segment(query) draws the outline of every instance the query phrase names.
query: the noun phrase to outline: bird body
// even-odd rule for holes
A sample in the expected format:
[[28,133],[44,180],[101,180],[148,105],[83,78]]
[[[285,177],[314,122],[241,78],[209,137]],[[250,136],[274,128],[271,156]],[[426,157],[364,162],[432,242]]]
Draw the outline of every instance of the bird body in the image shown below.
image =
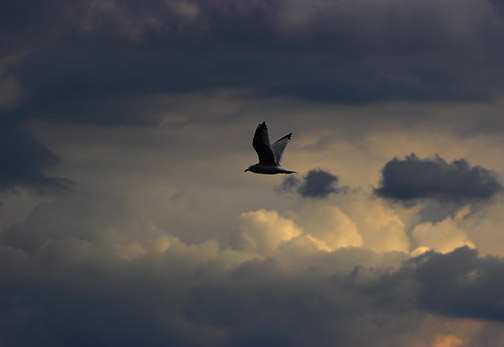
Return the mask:
[[269,139],[268,130],[264,121],[263,123],[259,124],[255,132],[253,140],[253,147],[257,153],[259,158],[259,163],[251,165],[245,170],[245,172],[249,171],[260,174],[290,174],[295,173],[295,171],[289,170],[280,166],[285,149],[293,134],[291,133],[283,137],[271,145]]
[[262,165],[259,163],[250,166],[244,171],[250,171],[254,173],[263,174],[280,174],[278,173],[291,174],[296,172],[284,168],[280,166],[266,165]]

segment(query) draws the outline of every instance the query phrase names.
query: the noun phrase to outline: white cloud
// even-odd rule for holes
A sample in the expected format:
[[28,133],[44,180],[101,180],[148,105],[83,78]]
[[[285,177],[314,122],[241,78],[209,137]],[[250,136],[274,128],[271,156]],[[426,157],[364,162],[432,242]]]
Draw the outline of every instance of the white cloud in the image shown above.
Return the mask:
[[252,252],[256,252],[260,254],[268,254],[275,250],[281,243],[289,240],[301,234],[302,230],[291,220],[283,217],[273,210],[260,209],[260,210],[243,213],[240,216],[240,223],[241,221],[240,231],[237,235],[233,243],[236,248]]
[[[347,206],[350,215],[357,225],[364,241],[363,246],[374,250],[387,252],[396,251],[408,252],[409,248],[409,241],[405,231],[406,225],[402,218],[396,213],[401,210],[394,210],[383,201],[379,199],[370,199],[363,194],[352,197],[352,201],[349,202]],[[406,217],[409,217],[406,212]]]
[[310,201],[304,205],[300,212],[299,221],[298,223],[303,226],[307,235],[321,250],[332,251],[342,247],[360,247],[363,243],[363,239],[358,230],[355,224],[339,207],[329,205],[325,203],[313,202]]

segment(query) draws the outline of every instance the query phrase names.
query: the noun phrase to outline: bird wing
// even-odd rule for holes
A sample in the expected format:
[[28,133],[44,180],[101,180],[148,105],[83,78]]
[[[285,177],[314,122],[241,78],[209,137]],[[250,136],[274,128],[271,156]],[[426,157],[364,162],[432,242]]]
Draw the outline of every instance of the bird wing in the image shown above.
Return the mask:
[[275,155],[271,147],[269,139],[268,130],[264,121],[263,123],[259,124],[255,132],[253,140],[253,147],[257,153],[259,158],[259,163],[263,165],[271,165],[278,166],[275,159]]
[[284,152],[286,147],[290,140],[293,133],[289,133],[289,134],[281,138],[277,141],[271,145],[273,151],[276,159],[277,164],[280,165],[281,161],[282,161]]

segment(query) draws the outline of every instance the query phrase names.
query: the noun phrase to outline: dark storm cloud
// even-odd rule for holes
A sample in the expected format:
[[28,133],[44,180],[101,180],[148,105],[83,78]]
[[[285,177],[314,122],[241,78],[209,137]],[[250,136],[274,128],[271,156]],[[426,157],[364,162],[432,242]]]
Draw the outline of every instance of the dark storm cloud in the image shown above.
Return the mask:
[[425,309],[451,316],[478,319],[488,319],[504,321],[504,272],[504,260],[493,257],[479,257],[477,251],[464,247],[447,254],[440,254],[434,253],[416,260],[419,264],[416,273],[417,279],[422,285],[420,297],[420,305]]
[[[6,76],[19,84],[22,95],[14,106],[1,110],[0,119],[9,119],[19,123],[32,119],[107,126],[120,125],[155,125],[167,109],[142,101],[158,93],[176,94],[199,91],[210,92],[224,88],[249,90],[249,97],[287,96],[301,99],[356,103],[386,99],[403,91],[420,89],[429,84],[429,67],[417,72],[406,69],[408,77],[404,79],[401,72],[390,73],[389,68],[398,64],[388,64],[386,69],[376,69],[384,57],[368,61],[370,56],[386,51],[376,43],[399,40],[389,27],[378,40],[359,24],[370,9],[358,10],[346,2],[339,4],[327,2],[308,7],[302,2],[280,1],[258,2],[242,1],[147,1],[143,2],[125,1],[103,3],[99,1],[64,3],[48,0],[34,4],[24,1],[7,1],[0,4],[0,18],[3,24],[0,33],[0,41],[8,57],[18,57],[7,64],[0,58],[0,79]],[[34,145],[23,146],[21,141],[12,143],[20,157],[32,158],[36,169],[32,177],[19,176],[19,180],[31,185],[36,181],[48,183],[41,172],[55,163],[56,156],[46,151],[39,157],[32,157]],[[424,42],[439,36],[422,31],[418,34]],[[438,90],[431,87],[428,92],[437,96],[450,89],[444,86]],[[435,42],[425,48],[435,50],[446,46]],[[377,28],[389,22],[378,16]],[[391,20],[399,20],[401,11],[399,7]],[[409,89],[402,85],[404,81],[415,81]],[[436,70],[431,76],[439,78],[444,74]],[[10,159],[2,151],[3,163]],[[415,98],[423,99],[422,90]],[[421,75],[420,82],[416,81],[416,74]]]
[[[391,305],[396,284],[384,287],[388,292],[367,292],[366,285],[362,285],[359,271],[348,274],[322,276],[305,273],[293,276],[281,268],[274,258],[252,261],[230,271],[216,270],[210,263],[197,266],[180,264],[178,269],[169,264],[182,261],[167,255],[146,258],[140,262],[126,263],[116,262],[89,246],[92,252],[83,259],[71,254],[82,252],[83,241],[67,239],[65,246],[73,250],[64,252],[63,245],[47,244],[30,260],[21,252],[6,248],[0,249],[0,254],[9,268],[2,271],[0,278],[5,285],[0,293],[0,317],[5,324],[0,325],[0,341],[7,345],[31,345],[39,343],[50,345],[86,345],[103,346],[112,344],[127,345],[217,345],[221,346],[286,345],[300,346],[308,344],[350,346],[371,346],[378,341],[390,339],[390,333],[396,329],[397,317],[401,317],[403,326],[408,321],[408,329],[417,326],[416,317],[408,318],[414,306],[403,302],[399,305]],[[396,314],[395,319],[383,320],[388,314]],[[402,293],[401,302],[409,293]],[[387,305],[380,303],[384,299],[388,299]]]
[[[71,195],[38,206],[24,222],[2,232],[0,240],[1,283],[0,300],[0,344],[25,346],[41,344],[54,346],[161,345],[216,345],[223,346],[272,345],[365,346],[412,345],[400,339],[409,334],[425,337],[424,320],[433,313],[450,317],[503,321],[504,259],[480,256],[474,249],[462,248],[446,255],[430,252],[405,262],[397,269],[380,269],[376,260],[383,256],[366,249],[345,248],[332,252],[299,255],[303,265],[294,270],[283,265],[275,255],[230,266],[208,254],[206,248],[200,245],[182,246],[173,243],[164,251],[151,251],[137,258],[125,260],[117,256],[116,247],[125,241],[138,240],[133,231],[127,229],[124,215],[132,215],[125,207],[106,201],[99,203],[90,198]],[[358,259],[367,261],[372,267],[361,265],[351,269]],[[109,243],[118,230],[121,238]],[[149,230],[137,230],[144,236]],[[340,268],[343,259],[349,264]]]
[[64,190],[69,187],[70,181],[60,178],[47,176],[44,171],[50,168],[59,162],[59,158],[53,154],[42,144],[25,131],[22,125],[0,120],[0,191],[11,189],[18,187],[23,187],[35,190],[39,192],[46,191],[59,191]]
[[309,170],[306,176],[301,180],[293,176],[287,177],[277,189],[280,191],[295,191],[303,197],[322,199],[327,198],[332,193],[336,194],[342,191],[338,186],[338,177],[326,171],[319,169]]
[[[111,249],[91,238],[84,239],[70,232],[57,234],[42,230],[49,237],[34,248],[24,250],[0,244],[0,258],[4,266],[0,275],[3,284],[0,296],[0,343],[7,345],[111,345],[217,345],[222,346],[283,345],[302,346],[307,344],[349,346],[403,345],[405,340],[396,340],[397,336],[409,334],[425,336],[423,321],[429,313],[461,318],[504,320],[504,312],[501,303],[504,298],[504,260],[479,256],[476,251],[464,247],[448,254],[428,253],[406,262],[397,270],[383,270],[357,267],[350,271],[332,270],[340,256],[369,257],[369,250],[345,249],[331,253],[323,253],[308,259],[311,265],[293,272],[281,266],[274,256],[261,260],[252,260],[230,269],[221,268],[210,259],[201,263],[170,249],[161,253],[151,254],[134,261],[122,261],[111,254]],[[100,235],[104,231],[97,228],[93,233]]]
[[499,61],[504,55],[498,48],[502,42],[499,14],[485,1],[408,1],[399,3],[387,0],[368,2],[363,6],[354,6],[352,1],[318,1],[312,2],[281,0],[262,2],[238,1],[146,1],[141,3],[128,1],[102,3],[97,1],[64,3],[49,0],[35,4],[20,2],[6,2],[1,10],[4,25],[0,38],[14,49],[23,49],[30,53],[14,69],[19,76],[28,97],[24,104],[11,115],[18,117],[47,118],[63,121],[115,124],[148,122],[149,113],[136,117],[126,110],[104,110],[110,99],[120,96],[135,96],[161,92],[176,93],[233,88],[249,89],[257,96],[285,96],[308,100],[342,103],[358,103],[401,100],[481,100],[490,98],[504,86]]
[[413,153],[403,159],[395,158],[387,163],[382,170],[382,177],[380,186],[374,190],[377,195],[389,199],[406,203],[412,203],[427,198],[442,201],[450,201],[460,203],[476,200],[488,200],[504,189],[493,172],[480,166],[471,166],[466,160],[461,159],[448,163],[440,157],[420,159]]
[[[408,1],[399,3],[388,0],[367,3],[363,6],[354,6],[352,0],[311,2],[282,0],[263,2],[239,1],[177,1],[63,2],[48,0],[35,3],[23,1],[7,1],[0,4],[0,18],[3,24],[0,33],[0,42],[6,54],[0,57],[0,80],[8,78],[12,96],[7,108],[0,108],[0,119],[9,119],[19,123],[33,119],[105,126],[158,125],[169,108],[166,102],[158,104],[149,98],[156,95],[176,95],[195,92],[211,94],[222,89],[247,91],[239,98],[266,98],[281,96],[304,100],[358,104],[383,101],[462,100],[487,100],[504,87],[501,61],[504,57],[502,38],[502,13],[485,1]],[[36,180],[49,182],[41,172],[55,162],[55,155],[46,152],[32,164],[38,168],[30,179],[19,177],[29,185]],[[31,150],[16,141],[16,151],[26,158],[30,157]],[[494,131],[496,120],[491,116],[482,127]],[[206,120],[206,112],[195,112],[189,119]],[[310,185],[304,191],[308,197],[314,191]],[[2,164],[9,160],[2,152]]]

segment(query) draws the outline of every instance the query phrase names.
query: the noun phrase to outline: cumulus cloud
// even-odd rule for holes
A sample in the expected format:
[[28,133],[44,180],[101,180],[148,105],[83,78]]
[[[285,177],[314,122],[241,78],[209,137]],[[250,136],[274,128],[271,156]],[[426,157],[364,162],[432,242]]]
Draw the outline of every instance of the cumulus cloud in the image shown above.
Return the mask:
[[480,166],[471,166],[466,160],[461,159],[448,163],[438,155],[432,158],[420,159],[413,153],[404,159],[394,158],[383,167],[380,186],[373,191],[379,196],[408,204],[413,204],[426,198],[442,201],[450,201],[460,203],[475,201],[488,200],[496,194],[501,192],[503,188],[492,171]]
[[363,243],[363,239],[352,219],[347,215],[337,206],[332,206],[315,204],[305,206],[300,213],[299,219],[301,225],[303,225],[309,238],[316,244],[318,248],[327,251],[331,251],[343,247],[360,247]]
[[269,254],[278,247],[280,243],[291,239],[301,234],[302,231],[296,226],[292,220],[282,217],[275,211],[270,211],[262,209],[257,211],[249,212],[241,214],[240,218],[242,223],[240,232],[235,238],[233,243],[236,248],[261,254]]
[[402,252],[408,252],[410,247],[410,241],[406,231],[411,222],[407,222],[406,218],[401,218],[398,212],[382,202],[378,199],[370,199],[362,197],[354,197],[355,201],[349,202],[348,212],[357,226],[359,231],[363,238],[363,247],[383,252],[391,252],[395,251]]
[[293,176],[287,177],[277,189],[280,191],[295,191],[303,197],[318,199],[323,199],[328,197],[332,193],[337,194],[341,192],[342,188],[338,187],[338,177],[328,172],[321,169],[312,169],[301,180]]

